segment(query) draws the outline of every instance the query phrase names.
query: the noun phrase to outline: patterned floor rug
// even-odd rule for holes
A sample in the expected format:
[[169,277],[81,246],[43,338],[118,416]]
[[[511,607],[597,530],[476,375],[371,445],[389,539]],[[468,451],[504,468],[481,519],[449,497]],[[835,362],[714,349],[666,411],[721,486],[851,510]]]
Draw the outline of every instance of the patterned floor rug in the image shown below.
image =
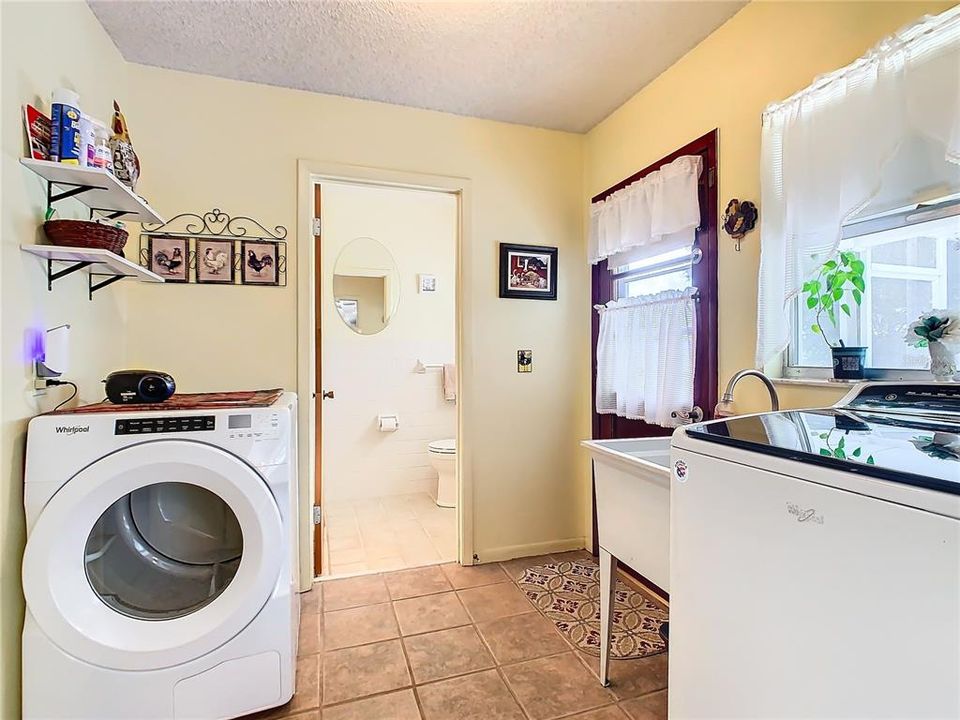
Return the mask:
[[[521,588],[545,616],[554,622],[557,628],[579,648],[595,656],[599,656],[600,642],[600,604],[599,565],[587,559],[540,565],[527,569],[519,582]],[[669,619],[667,611],[640,593],[627,587],[622,581],[618,580],[615,595],[611,654],[616,659],[634,659],[665,652],[665,644],[659,633],[660,626]]]

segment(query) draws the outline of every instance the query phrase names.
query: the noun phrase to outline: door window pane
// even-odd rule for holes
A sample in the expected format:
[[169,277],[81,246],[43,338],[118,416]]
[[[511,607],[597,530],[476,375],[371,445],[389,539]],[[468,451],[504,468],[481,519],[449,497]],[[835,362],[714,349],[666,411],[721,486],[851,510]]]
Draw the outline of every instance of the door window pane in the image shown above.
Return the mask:
[[86,575],[91,586],[104,603],[121,614],[144,620],[166,620],[190,614],[211,602],[230,584],[240,565],[243,545],[241,529],[234,513],[221,498],[204,488],[187,483],[167,482],[142,487],[118,499],[100,517],[89,534],[84,551]]

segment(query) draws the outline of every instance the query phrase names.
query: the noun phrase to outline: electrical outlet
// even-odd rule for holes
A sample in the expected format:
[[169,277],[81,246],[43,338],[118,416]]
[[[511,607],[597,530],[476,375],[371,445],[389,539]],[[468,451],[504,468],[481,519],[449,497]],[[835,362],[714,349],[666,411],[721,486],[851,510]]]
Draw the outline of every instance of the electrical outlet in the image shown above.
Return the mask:
[[518,373],[528,373],[532,372],[533,368],[532,350],[517,350],[517,369]]

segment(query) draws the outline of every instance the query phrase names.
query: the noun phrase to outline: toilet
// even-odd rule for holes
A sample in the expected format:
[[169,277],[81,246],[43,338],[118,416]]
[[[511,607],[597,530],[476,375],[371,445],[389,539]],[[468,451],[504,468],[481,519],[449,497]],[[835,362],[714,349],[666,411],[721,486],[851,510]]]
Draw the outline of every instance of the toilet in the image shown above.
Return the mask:
[[456,507],[457,495],[456,468],[456,438],[439,440],[429,443],[428,447],[431,463],[438,473],[438,481],[435,501],[438,506],[450,508]]

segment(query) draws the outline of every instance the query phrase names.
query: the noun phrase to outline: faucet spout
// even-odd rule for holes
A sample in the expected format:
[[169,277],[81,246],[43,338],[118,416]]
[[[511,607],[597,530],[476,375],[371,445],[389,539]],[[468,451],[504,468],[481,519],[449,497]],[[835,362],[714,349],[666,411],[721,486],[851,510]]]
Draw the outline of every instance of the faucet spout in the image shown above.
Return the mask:
[[771,379],[761,371],[753,369],[745,369],[736,373],[729,381],[719,403],[715,406],[714,417],[728,417],[735,414],[733,393],[738,383],[745,377],[751,376],[756,377],[762,381],[766,387],[770,396],[771,408],[774,412],[779,410],[779,398],[778,393]]

